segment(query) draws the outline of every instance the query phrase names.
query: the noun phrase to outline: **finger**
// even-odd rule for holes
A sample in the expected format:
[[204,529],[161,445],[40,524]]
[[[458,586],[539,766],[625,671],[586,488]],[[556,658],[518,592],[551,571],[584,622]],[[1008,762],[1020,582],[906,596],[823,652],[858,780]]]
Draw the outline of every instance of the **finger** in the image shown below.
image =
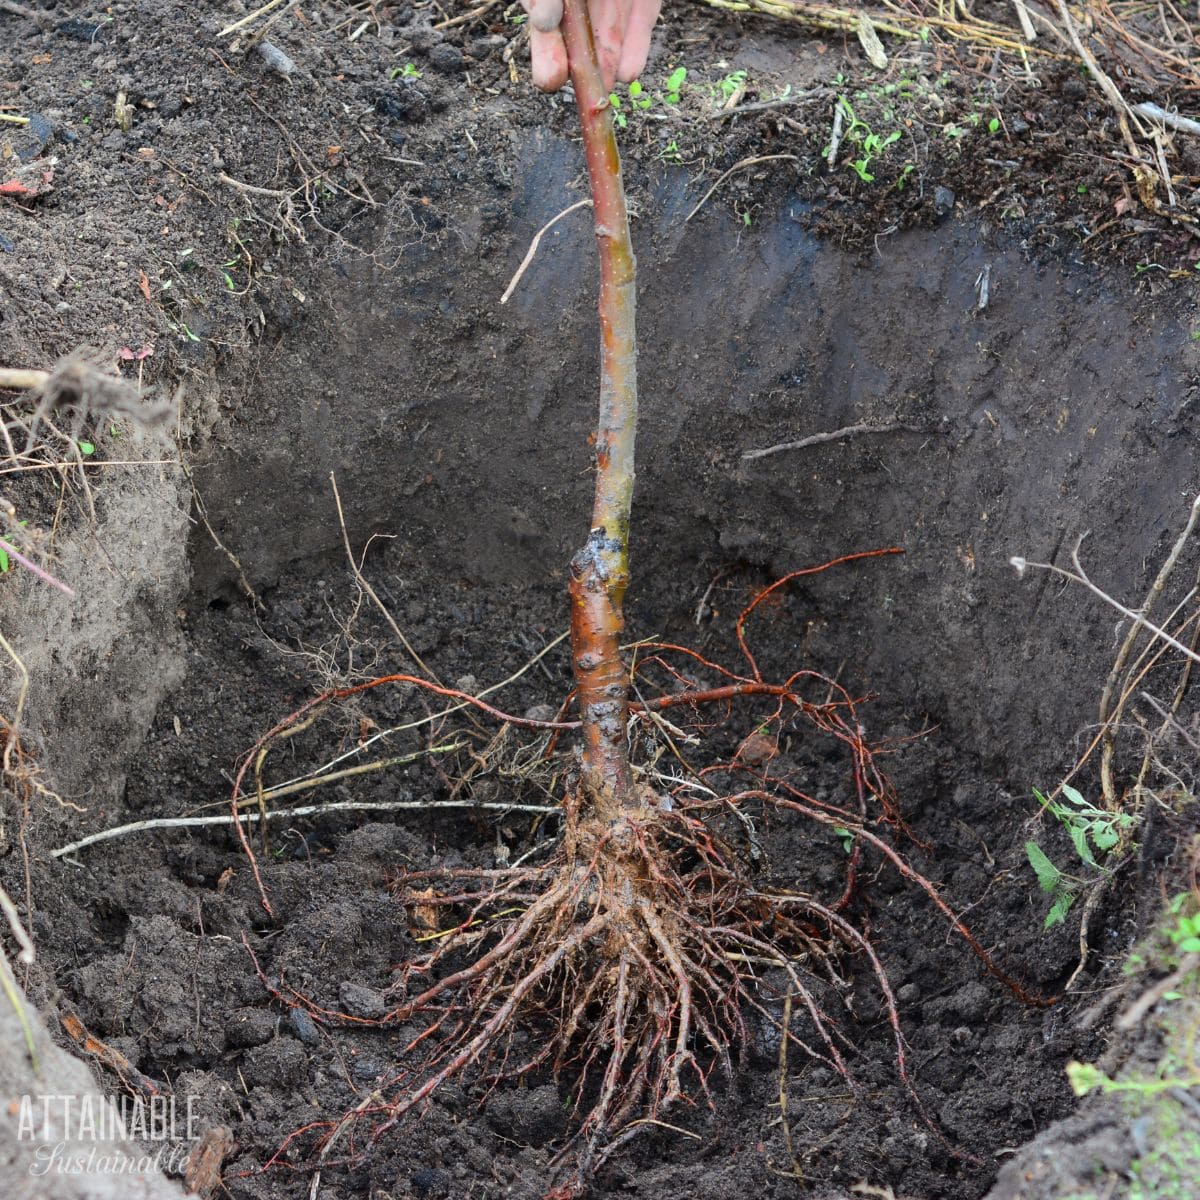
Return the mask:
[[546,32],[531,27],[530,31],[531,69],[533,83],[540,91],[551,92],[561,89],[566,81],[568,73],[568,63],[565,45],[560,31]]
[[653,29],[661,8],[661,0],[634,0],[625,30],[624,40],[617,68],[617,78],[622,82],[631,82],[639,77],[645,67],[648,56]]
[[632,0],[590,0],[589,9],[592,20],[599,63],[605,88],[611,90],[615,83],[632,2]]
[[561,22],[563,10],[563,0],[522,0],[523,5],[529,13],[531,26],[535,29],[542,32],[550,32],[557,29]]

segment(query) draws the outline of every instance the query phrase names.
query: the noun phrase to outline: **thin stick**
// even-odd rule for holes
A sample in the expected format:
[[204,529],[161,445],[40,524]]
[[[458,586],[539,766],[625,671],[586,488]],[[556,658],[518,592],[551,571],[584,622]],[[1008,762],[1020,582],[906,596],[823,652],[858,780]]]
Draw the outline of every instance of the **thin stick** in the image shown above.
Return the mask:
[[[1109,726],[1102,749],[1101,762],[1102,791],[1110,807],[1115,807],[1115,790],[1112,777],[1112,764],[1115,748],[1111,725],[1118,721],[1123,699],[1111,723],[1109,719],[1111,700],[1119,679],[1140,631],[1139,625],[1135,624],[1130,628],[1111,669],[1100,700],[1099,719],[1102,724]],[[1148,617],[1162,593],[1194,529],[1200,513],[1200,494],[1193,500],[1184,528],[1158,573],[1142,605],[1140,612],[1143,618]]]
[[76,594],[73,589],[45,571],[26,557],[6,540],[0,537],[0,548],[22,566],[44,582],[58,589],[73,598]]
[[1023,34],[1027,41],[1031,43],[1037,40],[1037,32],[1033,25],[1028,11],[1023,0],[1013,0],[1014,5]]
[[34,946],[30,937],[22,924],[17,908],[6,890],[0,885],[0,909],[7,921],[13,936],[20,947],[19,961],[26,965],[32,965],[36,960]]
[[1136,612],[1124,606],[1093,583],[1083,570],[1078,560],[1078,543],[1071,556],[1076,572],[1069,571],[1054,564],[1033,562],[1017,556],[1010,558],[1010,563],[1017,571],[1019,576],[1028,568],[1047,570],[1064,578],[1081,584],[1107,604],[1133,621],[1140,627],[1145,628],[1191,660],[1200,664],[1200,655]]
[[735,164],[721,175],[699,202],[683,220],[686,225],[703,207],[718,188],[731,176],[740,170],[763,162],[783,160],[799,161],[798,156],[789,154],[775,154],[771,155],[748,157]]
[[267,2],[246,16],[222,29],[216,36],[225,37],[250,24],[259,17],[264,15],[279,5],[284,0],[267,0]]
[[41,1077],[41,1069],[32,1028],[27,1015],[11,969],[2,947],[0,947],[0,986],[14,1010],[21,1028],[35,1076]]
[[862,423],[832,431],[809,435],[803,438],[761,449],[746,451],[742,454],[743,461],[754,460],[778,453],[806,448],[838,441],[851,437],[863,434],[887,433],[896,431],[923,432],[919,427],[899,422],[877,425]]
[[482,16],[497,4],[500,0],[486,0],[483,4],[472,10],[457,17],[441,21],[431,27],[436,30],[444,30],[468,23]]
[[713,121],[720,121],[733,116],[768,111],[784,107],[789,107],[834,94],[830,89],[822,87],[769,100],[740,104],[708,114],[707,119]]
[[31,390],[40,388],[46,384],[50,377],[50,372],[42,370],[13,368],[0,368],[0,389],[25,390]]
[[19,743],[19,729],[30,685],[29,673],[24,663],[0,630],[0,647],[9,655],[21,678],[15,712],[9,724],[3,755],[3,769],[5,773],[11,772],[11,761],[13,752]]
[[436,674],[422,659],[412,646],[361,570],[353,555],[336,480],[335,472],[330,472],[330,479],[339,521],[344,546],[351,569],[357,583],[371,599],[384,617],[393,633],[409,656],[434,683],[442,682]]
[[179,460],[171,459],[147,460],[106,460],[85,461],[81,464],[73,462],[32,463],[28,465],[8,468],[0,470],[0,476],[42,470],[67,470],[79,467],[97,469],[122,466],[145,466],[180,465]]
[[505,304],[513,293],[537,252],[541,240],[544,234],[559,221],[571,213],[582,207],[591,206],[592,200],[588,198],[576,202],[560,212],[544,225],[535,235],[524,258],[517,269],[500,300],[501,305]]
[[[267,811],[267,821],[284,817],[295,818],[344,812],[384,812],[404,810],[479,809],[509,812],[513,811],[549,815],[561,811],[558,807],[463,801],[421,801],[345,802]],[[92,844],[146,830],[224,825],[232,823],[229,815],[223,814],[219,816],[183,818],[154,818],[113,828],[52,851],[52,857],[65,857]],[[239,812],[238,821],[253,824],[262,820],[259,811]]]
[[271,189],[251,184],[234,179],[221,171],[218,175],[219,181],[234,189],[248,194],[277,199],[289,199],[304,189],[305,184],[290,190]]
[[1200,122],[1168,111],[1157,104],[1149,102],[1143,102],[1133,106],[1134,112],[1160,123],[1177,131],[1200,136]]
[[48,13],[40,12],[30,8],[13,0],[0,0],[0,8],[14,15],[21,16],[33,21],[41,28],[46,28],[53,20]]

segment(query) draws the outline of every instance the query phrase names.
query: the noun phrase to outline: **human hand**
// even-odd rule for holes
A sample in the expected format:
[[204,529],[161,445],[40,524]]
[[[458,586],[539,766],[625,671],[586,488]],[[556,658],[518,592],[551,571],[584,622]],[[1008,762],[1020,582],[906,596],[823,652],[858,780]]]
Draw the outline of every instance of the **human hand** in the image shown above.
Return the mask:
[[[648,55],[651,35],[661,7],[661,0],[587,0],[605,89],[611,89],[617,80],[628,83],[636,79],[644,67]],[[567,54],[560,27],[564,0],[520,0],[530,15],[530,39],[533,83],[542,91],[556,91],[562,87],[568,76]]]

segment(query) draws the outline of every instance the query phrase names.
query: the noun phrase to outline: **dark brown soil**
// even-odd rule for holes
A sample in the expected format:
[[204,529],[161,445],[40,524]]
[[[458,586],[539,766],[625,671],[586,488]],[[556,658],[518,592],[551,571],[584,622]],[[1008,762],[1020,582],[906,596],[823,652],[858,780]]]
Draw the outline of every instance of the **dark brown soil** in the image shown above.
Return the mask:
[[[34,678],[26,727],[58,792],[87,810],[9,806],[11,853],[0,860],[0,882],[31,907],[41,959],[28,988],[52,1026],[67,1013],[235,1135],[223,1185],[238,1200],[308,1196],[309,1142],[262,1170],[293,1130],[336,1118],[393,1073],[404,1032],[322,1027],[271,1000],[250,959],[321,1005],[369,1017],[418,943],[389,882],[398,870],[515,860],[555,833],[525,813],[352,813],[275,822],[262,869],[278,915],[266,917],[238,843],[226,828],[131,834],[56,860],[54,847],[128,820],[218,812],[238,760],[263,732],[321,688],[411,665],[347,570],[328,477],[335,471],[351,538],[369,577],[416,651],[446,680],[470,689],[507,678],[565,628],[564,567],[586,520],[594,353],[591,246],[583,213],[557,224],[507,306],[497,302],[537,229],[579,195],[571,106],[509,81],[504,20],[429,35],[423,8],[379,6],[380,23],[350,42],[360,18],[340,5],[315,6],[271,31],[298,68],[288,80],[214,36],[232,15],[150,0],[35,23],[0,12],[0,83],[54,128],[55,191],[1,213],[0,364],[46,365],[76,345],[153,350],[139,368],[167,396],[183,381],[180,439],[208,524],[175,466],[92,468],[99,525],[53,472],[15,477],[5,492],[38,524],[59,524],[59,568],[82,593],[78,608],[5,575],[0,600]],[[1086,529],[1085,560],[1106,589],[1136,605],[1180,527],[1195,481],[1197,353],[1185,300],[1146,294],[1193,265],[1193,243],[1165,218],[1123,213],[1099,233],[1123,187],[1118,171],[1079,143],[1112,138],[1094,96],[1049,73],[1037,93],[979,83],[918,58],[877,80],[847,48],[687,7],[660,32],[647,78],[690,67],[681,114],[657,101],[625,129],[641,269],[643,422],[629,632],[694,645],[710,658],[733,661],[735,616],[765,582],[842,553],[898,544],[905,556],[841,568],[794,587],[751,628],[767,674],[810,666],[875,699],[863,708],[916,840],[897,842],[1015,978],[1039,994],[1057,994],[1079,962],[1079,914],[1043,933],[1045,906],[1022,847],[1031,836],[1066,863],[1071,842],[1041,817],[1030,788],[1052,786],[1082,750],[1114,649],[1114,616],[1080,592],[1013,576],[1009,556],[1061,561]],[[929,1200],[982,1198],[1011,1154],[1074,1108],[1063,1065],[1101,1057],[1108,1029],[1079,1022],[1154,917],[1195,815],[1149,826],[1091,924],[1091,961],[1070,995],[1046,1011],[1023,1005],[985,972],[918,890],[869,857],[854,909],[897,989],[918,1106],[899,1076],[885,1013],[866,963],[846,958],[850,989],[822,994],[849,1043],[853,1085],[793,1054],[785,1086],[796,1162],[786,1154],[774,1030],[758,1024],[733,1080],[672,1120],[689,1133],[650,1129],[595,1180],[597,1196],[845,1196],[855,1182]],[[558,1177],[551,1160],[572,1131],[570,1078],[496,1088],[472,1077],[440,1091],[426,1113],[323,1176],[321,1197],[543,1197]],[[268,782],[287,780],[424,711],[419,692],[396,687],[334,710],[268,758]],[[836,836],[774,816],[762,826],[762,881],[837,898],[846,856]],[[870,122],[905,121],[912,151],[880,163],[875,184],[822,165],[832,98],[844,90]],[[402,767],[312,793],[296,802],[444,800],[469,759]],[[561,645],[501,695],[508,712],[559,703],[571,685]],[[782,759],[817,796],[844,796],[845,763],[798,731]],[[746,102],[817,89],[802,105],[715,121],[711,88],[735,68],[750,72]],[[172,458],[174,451],[103,426],[94,435],[99,459]],[[747,461],[744,452],[864,422],[889,429]],[[479,801],[545,802],[495,770],[472,782]],[[712,181],[745,156],[795,154],[736,176],[686,223]],[[749,705],[703,751],[719,761],[762,715]],[[129,133],[111,123],[118,89],[135,105]],[[390,753],[421,750],[422,733],[392,736]],[[1146,682],[1156,695],[1175,686],[1166,664]],[[1132,1146],[1128,1128],[1106,1116],[1105,1137]]]

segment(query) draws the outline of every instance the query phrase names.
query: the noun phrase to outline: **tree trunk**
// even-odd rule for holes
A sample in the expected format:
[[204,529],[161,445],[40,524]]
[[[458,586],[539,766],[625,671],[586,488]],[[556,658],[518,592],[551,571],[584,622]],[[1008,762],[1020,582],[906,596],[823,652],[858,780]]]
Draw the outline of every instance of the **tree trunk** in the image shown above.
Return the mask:
[[624,596],[629,576],[628,538],[634,477],[634,452],[637,416],[635,309],[635,265],[610,102],[601,77],[586,0],[565,0],[562,27],[581,124],[592,193],[600,271],[599,312],[601,336],[601,370],[599,415],[595,445],[596,481],[591,533],[572,561],[570,589],[573,663],[584,737],[582,775],[584,797],[600,820],[611,823],[636,802],[626,734],[629,708],[629,680],[619,652]]

